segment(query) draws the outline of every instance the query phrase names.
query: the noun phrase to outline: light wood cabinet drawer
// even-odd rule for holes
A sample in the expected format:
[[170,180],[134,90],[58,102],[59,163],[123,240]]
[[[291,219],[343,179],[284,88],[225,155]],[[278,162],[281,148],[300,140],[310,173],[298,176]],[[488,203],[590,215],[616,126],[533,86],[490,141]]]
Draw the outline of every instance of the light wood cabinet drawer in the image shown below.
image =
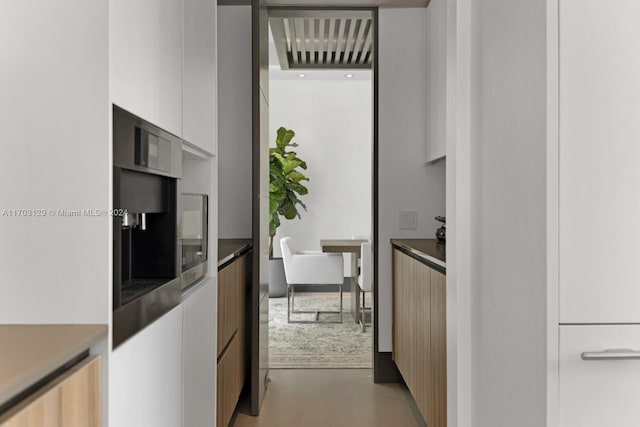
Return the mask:
[[234,336],[227,349],[218,363],[217,372],[217,426],[228,426],[236,406],[242,387],[242,381],[240,373],[243,367],[242,366],[240,355],[240,341],[238,336]]
[[48,384],[14,408],[0,420],[0,427],[100,427],[101,414],[100,399],[100,357],[94,357],[84,361]]
[[244,303],[243,299],[245,282],[245,257],[243,256],[220,270],[218,274],[218,322],[217,355],[219,356],[233,335],[238,329],[244,317]]

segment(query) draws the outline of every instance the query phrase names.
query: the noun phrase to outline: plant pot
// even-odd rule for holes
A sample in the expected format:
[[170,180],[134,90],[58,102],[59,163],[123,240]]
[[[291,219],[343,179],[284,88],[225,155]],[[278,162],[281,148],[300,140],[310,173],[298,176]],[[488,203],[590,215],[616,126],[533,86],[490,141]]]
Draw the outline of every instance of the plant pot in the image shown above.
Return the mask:
[[274,258],[269,261],[269,298],[281,297],[285,297],[287,293],[287,284],[285,275],[283,262],[282,258]]

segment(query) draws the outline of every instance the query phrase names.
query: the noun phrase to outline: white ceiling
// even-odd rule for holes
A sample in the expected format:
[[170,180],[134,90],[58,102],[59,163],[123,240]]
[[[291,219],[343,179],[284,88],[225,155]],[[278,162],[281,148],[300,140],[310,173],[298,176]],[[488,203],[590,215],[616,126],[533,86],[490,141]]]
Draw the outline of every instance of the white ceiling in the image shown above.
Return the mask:
[[298,6],[303,7],[318,6],[341,7],[422,7],[426,7],[430,0],[266,0],[267,6]]

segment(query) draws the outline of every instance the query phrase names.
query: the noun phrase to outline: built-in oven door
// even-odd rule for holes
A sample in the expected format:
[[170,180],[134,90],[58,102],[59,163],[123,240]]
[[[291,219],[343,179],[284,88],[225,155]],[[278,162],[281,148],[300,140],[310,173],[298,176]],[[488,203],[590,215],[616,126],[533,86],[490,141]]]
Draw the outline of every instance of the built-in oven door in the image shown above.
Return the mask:
[[201,194],[182,194],[182,219],[181,223],[182,257],[182,268],[183,288],[187,287],[205,275],[207,271],[208,247],[208,196]]

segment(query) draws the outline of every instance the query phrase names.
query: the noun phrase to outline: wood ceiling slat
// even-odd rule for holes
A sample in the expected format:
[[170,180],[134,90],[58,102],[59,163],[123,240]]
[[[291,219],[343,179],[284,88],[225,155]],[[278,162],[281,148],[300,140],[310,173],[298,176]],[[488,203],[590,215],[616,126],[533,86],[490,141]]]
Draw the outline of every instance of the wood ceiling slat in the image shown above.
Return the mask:
[[[293,20],[286,18],[285,21],[286,22],[285,29],[289,34],[289,41],[290,49],[292,60],[294,64],[299,64],[298,49],[296,38],[295,24]],[[282,67],[282,62],[281,65]]]
[[271,26],[272,32],[274,36],[274,41],[276,46],[276,50],[280,63],[285,65],[282,69],[288,69],[289,61],[288,63],[287,53],[288,49],[287,48],[286,36],[284,22],[281,18],[272,22],[271,21]]
[[327,39],[327,64],[332,64],[332,53],[334,52],[335,38],[335,31],[336,19],[331,18],[333,19],[329,19],[329,29]]
[[344,36],[345,31],[346,33],[346,28],[348,25],[348,20],[344,19],[339,19],[339,26],[338,39],[336,47],[335,63],[340,63],[341,61],[340,55],[344,48],[343,42]]
[[326,51],[325,46],[326,41],[325,26],[325,19],[320,19],[319,22],[318,48],[318,62],[321,64],[325,64],[324,53]]
[[360,64],[365,55],[363,51],[365,46],[366,40],[370,31],[372,22],[370,19],[364,20],[364,25],[362,26],[357,39],[358,42],[354,50],[353,63]]
[[367,35],[366,38],[362,51],[362,55],[360,61],[361,64],[370,64],[371,62],[371,49],[373,38],[373,25],[371,25],[370,30]]
[[343,48],[344,53],[343,62],[347,65],[349,62],[350,54],[353,48],[353,44],[355,35],[356,28],[358,25],[358,20],[350,20],[349,31],[345,43],[344,50]]
[[296,32],[298,37],[297,39],[299,43],[298,48],[301,55],[300,64],[306,64],[306,58],[307,50],[306,43],[305,20],[301,18],[296,18],[295,21],[296,28]]

